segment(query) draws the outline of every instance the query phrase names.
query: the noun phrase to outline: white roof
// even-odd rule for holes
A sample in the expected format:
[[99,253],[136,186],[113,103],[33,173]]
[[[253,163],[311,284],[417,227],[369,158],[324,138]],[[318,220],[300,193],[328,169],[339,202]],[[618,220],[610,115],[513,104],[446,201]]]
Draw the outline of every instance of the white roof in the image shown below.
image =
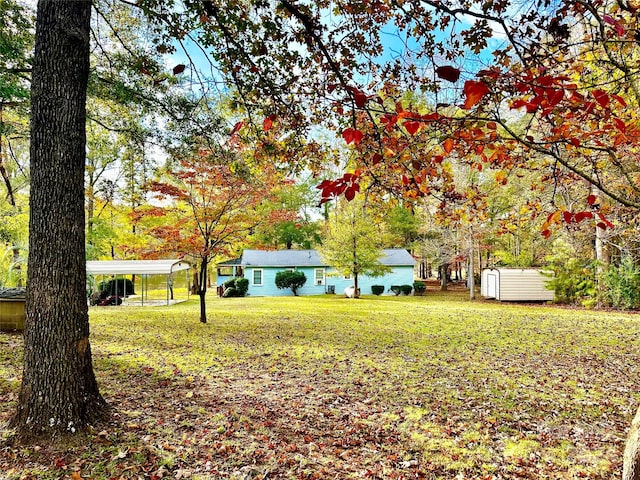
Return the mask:
[[123,260],[101,261],[86,261],[86,268],[87,274],[97,275],[122,274],[163,274],[168,275],[174,272],[190,269],[191,265],[187,261],[175,259],[167,260]]

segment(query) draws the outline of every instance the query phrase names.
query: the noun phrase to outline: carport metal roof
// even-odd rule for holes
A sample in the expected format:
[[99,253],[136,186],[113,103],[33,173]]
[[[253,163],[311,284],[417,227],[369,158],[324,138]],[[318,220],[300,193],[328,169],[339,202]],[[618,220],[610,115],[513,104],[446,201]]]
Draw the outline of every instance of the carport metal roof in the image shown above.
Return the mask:
[[187,261],[176,259],[170,259],[166,260],[119,260],[97,261],[86,261],[86,268],[87,274],[96,275],[125,275],[129,274],[144,275],[169,275],[175,272],[189,269],[191,266]]

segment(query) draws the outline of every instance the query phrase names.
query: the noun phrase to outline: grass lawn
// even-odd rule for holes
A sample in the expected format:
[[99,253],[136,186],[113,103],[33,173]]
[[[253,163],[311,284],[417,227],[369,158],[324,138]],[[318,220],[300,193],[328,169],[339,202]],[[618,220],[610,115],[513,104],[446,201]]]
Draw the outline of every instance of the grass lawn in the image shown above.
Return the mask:
[[[429,292],[424,297],[371,297],[351,301],[340,296],[230,299],[210,298],[208,304],[209,324],[199,324],[197,300],[168,307],[92,307],[90,313],[95,370],[104,396],[115,408],[112,422],[72,445],[38,445],[27,448],[0,446],[0,479],[185,479],[304,479],[308,478],[449,479],[606,479],[619,477],[626,430],[640,401],[640,315],[466,300],[466,294]],[[22,336],[0,332],[0,432],[7,438],[6,422],[15,408],[19,385]]]

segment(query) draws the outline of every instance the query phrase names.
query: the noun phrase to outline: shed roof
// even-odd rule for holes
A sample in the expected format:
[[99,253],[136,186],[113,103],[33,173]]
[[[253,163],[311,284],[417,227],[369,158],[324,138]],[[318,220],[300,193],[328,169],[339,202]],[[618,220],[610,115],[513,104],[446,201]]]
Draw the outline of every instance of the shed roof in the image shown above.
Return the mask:
[[121,260],[99,261],[86,261],[86,270],[88,274],[99,275],[99,274],[108,275],[112,274],[116,275],[135,274],[163,274],[168,275],[175,272],[188,269],[192,266],[186,261],[177,259],[170,259],[166,260]]
[[[316,250],[276,250],[272,251],[258,250],[244,250],[241,265],[250,266],[275,267],[301,267],[326,266],[326,264]],[[413,266],[416,262],[406,249],[385,249],[380,260],[382,264],[389,266]]]

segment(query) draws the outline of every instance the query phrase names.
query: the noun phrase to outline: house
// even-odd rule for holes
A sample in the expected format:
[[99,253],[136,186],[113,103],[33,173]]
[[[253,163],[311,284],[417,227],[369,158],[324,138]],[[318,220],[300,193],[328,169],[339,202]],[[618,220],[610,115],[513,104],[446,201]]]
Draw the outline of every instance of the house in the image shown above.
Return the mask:
[[553,301],[555,297],[554,290],[546,288],[549,280],[549,276],[538,269],[524,268],[491,268],[482,270],[481,287],[481,296],[488,298],[493,298],[500,301]]
[[[221,285],[232,276],[233,272],[241,271],[249,281],[248,295],[257,296],[281,296],[292,295],[292,291],[278,289],[274,283],[277,272],[288,270],[302,271],[307,279],[305,285],[298,290],[298,295],[313,295],[327,293],[335,293],[342,294],[345,288],[353,285],[353,279],[338,273],[324,262],[316,250],[276,250],[272,251],[254,250],[245,250],[239,260],[219,263],[217,285]],[[387,293],[392,285],[412,285],[414,277],[415,259],[404,249],[385,249],[380,262],[392,268],[391,272],[381,277],[358,276],[359,287],[362,294],[371,293],[371,285],[383,285]]]

